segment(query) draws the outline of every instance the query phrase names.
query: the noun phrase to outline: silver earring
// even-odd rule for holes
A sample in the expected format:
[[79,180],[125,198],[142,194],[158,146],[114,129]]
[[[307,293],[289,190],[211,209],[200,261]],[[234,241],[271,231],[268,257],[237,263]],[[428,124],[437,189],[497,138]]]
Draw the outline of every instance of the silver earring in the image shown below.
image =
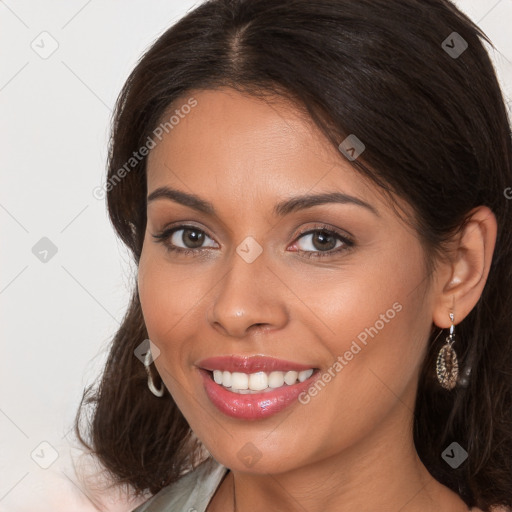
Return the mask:
[[150,366],[152,362],[152,356],[149,348],[144,358],[144,364],[148,377],[148,387],[152,394],[158,397],[162,397],[164,393],[164,385],[162,381],[161,386],[158,390],[155,385],[150,371]]
[[436,362],[436,372],[438,380],[441,386],[446,389],[451,390],[456,386],[458,377],[458,362],[456,353],[453,346],[455,340],[454,325],[454,317],[453,313],[450,313],[451,325],[449,333],[446,339],[446,342],[440,350]]

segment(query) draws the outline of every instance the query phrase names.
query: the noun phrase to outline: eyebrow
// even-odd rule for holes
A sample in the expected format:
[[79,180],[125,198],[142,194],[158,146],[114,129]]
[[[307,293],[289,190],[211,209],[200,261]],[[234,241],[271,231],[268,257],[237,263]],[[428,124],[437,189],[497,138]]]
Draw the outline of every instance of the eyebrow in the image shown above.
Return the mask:
[[[275,205],[273,211],[274,215],[282,217],[291,213],[297,211],[328,203],[353,204],[360,206],[370,211],[377,216],[380,216],[377,210],[371,205],[360,199],[353,196],[338,192],[331,192],[312,195],[304,195],[291,198],[283,201]],[[167,199],[178,203],[209,215],[216,215],[214,206],[209,202],[193,194],[164,186],[156,189],[150,193],[147,199],[148,204],[158,199]]]

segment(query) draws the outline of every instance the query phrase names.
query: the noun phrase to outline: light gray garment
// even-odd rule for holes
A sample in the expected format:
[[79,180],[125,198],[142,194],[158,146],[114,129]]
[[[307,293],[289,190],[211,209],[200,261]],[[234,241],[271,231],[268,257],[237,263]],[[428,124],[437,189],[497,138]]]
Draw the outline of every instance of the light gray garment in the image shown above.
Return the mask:
[[131,512],[205,512],[207,506],[228,470],[228,469],[216,461],[212,457],[199,466],[194,470],[186,474],[173,484],[164,488],[147,501]]

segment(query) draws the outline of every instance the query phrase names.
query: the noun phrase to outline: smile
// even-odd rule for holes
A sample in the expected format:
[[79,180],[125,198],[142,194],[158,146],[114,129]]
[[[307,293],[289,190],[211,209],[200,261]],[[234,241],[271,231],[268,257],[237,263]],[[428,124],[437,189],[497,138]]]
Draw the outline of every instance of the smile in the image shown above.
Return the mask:
[[206,359],[198,363],[198,369],[202,377],[204,389],[209,400],[219,411],[228,416],[244,420],[251,420],[264,419],[281,411],[296,402],[300,393],[308,388],[319,373],[317,368],[278,359],[260,356],[247,357],[235,356],[225,356]]
[[213,378],[216,383],[233,392],[245,394],[271,390],[283,387],[285,385],[292,385],[306,380],[313,374],[314,368],[298,372],[296,371],[275,371],[268,373],[260,371],[260,372],[249,374],[238,372],[233,372],[218,370],[213,370]]

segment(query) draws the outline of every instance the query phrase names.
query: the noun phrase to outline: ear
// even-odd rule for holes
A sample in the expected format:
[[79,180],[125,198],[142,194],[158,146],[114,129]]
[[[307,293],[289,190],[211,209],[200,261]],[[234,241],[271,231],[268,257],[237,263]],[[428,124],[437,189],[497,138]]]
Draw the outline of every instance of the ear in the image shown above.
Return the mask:
[[494,214],[487,206],[480,206],[470,212],[470,218],[460,233],[455,236],[451,244],[447,261],[439,262],[436,274],[436,292],[433,314],[433,321],[438,327],[447,328],[451,325],[449,314],[453,311],[456,324],[462,321],[474,307],[480,298],[488,276],[497,235],[497,222]]

